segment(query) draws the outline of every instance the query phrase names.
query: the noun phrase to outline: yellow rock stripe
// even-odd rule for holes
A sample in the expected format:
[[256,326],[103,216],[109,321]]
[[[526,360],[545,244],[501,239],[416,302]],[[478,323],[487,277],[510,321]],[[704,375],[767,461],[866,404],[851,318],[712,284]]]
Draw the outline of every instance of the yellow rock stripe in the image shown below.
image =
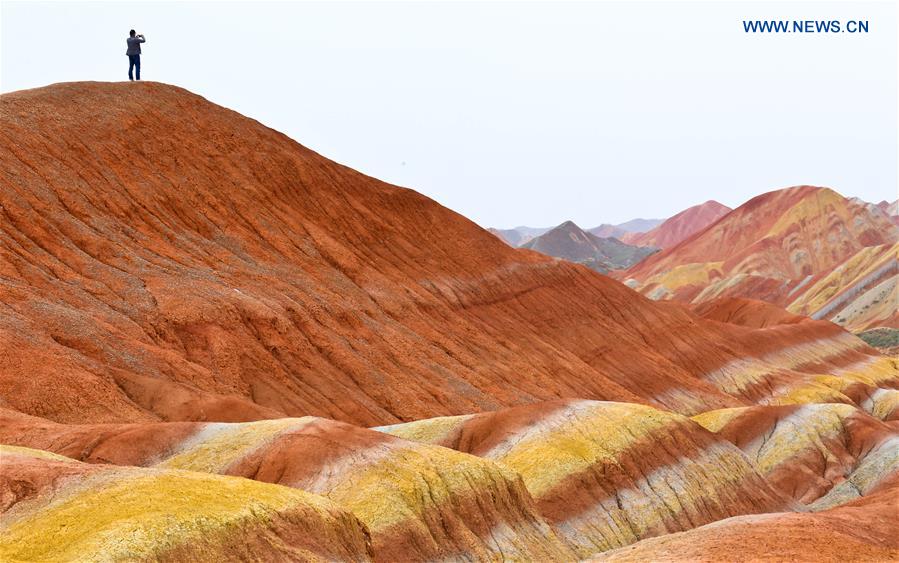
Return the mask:
[[276,512],[302,505],[322,514],[337,508],[323,498],[298,490],[244,479],[173,470],[117,468],[81,480],[69,487],[55,493],[48,501],[44,498],[20,503],[13,508],[12,522],[0,527],[0,561],[111,561],[156,559],[172,549],[189,542],[204,542],[237,526],[245,526],[255,522],[266,524]]
[[800,314],[811,314],[819,310],[835,295],[845,288],[851,287],[882,264],[884,256],[895,256],[899,248],[899,243],[890,247],[883,245],[863,248],[823,278],[808,288],[796,299],[785,308],[789,311]]
[[535,498],[539,498],[568,476],[582,471],[598,463],[614,460],[619,454],[652,432],[685,418],[641,405],[618,403],[603,403],[584,401],[554,413],[532,426],[523,429],[516,435],[483,456],[499,461],[521,475],[528,489]]
[[873,416],[879,419],[884,420],[893,413],[899,411],[899,390],[893,389],[877,389],[868,400],[863,402],[862,408]]
[[719,271],[723,265],[723,260],[718,262],[694,263],[679,265],[669,270],[653,276],[648,279],[643,285],[649,285],[655,283],[663,286],[666,290],[673,291],[683,286],[690,285],[697,285],[706,286],[710,281],[710,275],[712,272]]
[[[804,365],[823,361],[840,353],[864,347],[864,343],[851,334],[845,333],[832,338],[820,339],[788,347],[760,358],[746,358],[733,361],[705,375],[705,379],[726,393],[739,397],[750,387],[763,381],[771,374],[779,370],[800,368]],[[794,374],[799,381],[795,388],[806,386],[806,390],[797,390],[796,396],[768,401],[778,404],[831,401],[843,402],[850,400],[833,390],[842,390],[819,377],[829,375],[842,377],[857,382],[870,381],[872,385],[891,379],[899,378],[899,369],[896,365],[896,361],[889,358],[873,356],[848,368],[837,370],[832,374]],[[774,395],[785,395],[794,388],[780,390]]]
[[735,408],[729,408],[710,411],[696,415],[690,418],[711,432],[717,432],[740,415],[746,412],[746,407],[737,407]]
[[899,382],[899,361],[889,357],[873,357],[835,371],[834,375],[821,375],[813,376],[790,387],[776,390],[772,397],[763,403],[771,404],[845,403],[853,404],[852,400],[843,392],[853,385],[860,384],[874,388]]
[[[767,236],[777,237],[798,225],[803,225],[810,221],[828,221],[832,220],[831,214],[839,217],[843,223],[851,224],[852,214],[844,198],[831,189],[818,190],[802,198],[788,210],[782,214],[773,227],[768,231]],[[821,212],[827,210],[827,215]]]
[[372,463],[363,462],[346,474],[336,483],[330,483],[327,488],[317,491],[352,511],[374,533],[404,521],[420,523],[427,510],[447,501],[450,497],[468,493],[475,496],[480,491],[504,488],[500,481],[515,481],[518,477],[512,472],[486,460],[443,447],[419,444],[412,447],[396,447],[387,455]]
[[438,417],[411,422],[373,428],[375,430],[408,440],[430,444],[440,444],[467,421],[475,415],[460,415],[453,416]]
[[231,464],[257,449],[266,445],[283,433],[301,428],[313,420],[313,417],[303,417],[256,421],[248,423],[214,423],[205,425],[199,432],[185,441],[177,453],[157,464],[158,467],[184,469],[209,473],[223,473]]
[[817,375],[794,386],[789,386],[775,390],[772,396],[760,401],[759,404],[779,405],[825,403],[836,403],[853,404],[852,399],[842,392],[852,382],[835,376]]
[[573,542],[580,555],[585,556],[630,544],[665,530],[665,520],[683,514],[700,514],[710,505],[726,507],[731,504],[734,487],[751,475],[756,475],[751,465],[737,448],[727,443],[715,443],[696,459],[682,458],[674,464],[662,466],[637,481],[636,487],[617,490],[614,498],[603,500],[587,511],[556,525]]
[[802,406],[799,411],[778,422],[772,435],[766,440],[761,437],[748,446],[746,450],[750,459],[755,459],[757,468],[764,474],[769,473],[784,462],[809,449],[816,449],[824,455],[829,456],[829,449],[823,443],[823,439],[836,437],[843,430],[844,420],[856,411],[855,406],[836,404],[814,404]]
[[3,455],[18,455],[43,459],[66,462],[76,462],[76,460],[57,454],[47,451],[28,448],[24,447],[0,444],[0,464],[2,464]]

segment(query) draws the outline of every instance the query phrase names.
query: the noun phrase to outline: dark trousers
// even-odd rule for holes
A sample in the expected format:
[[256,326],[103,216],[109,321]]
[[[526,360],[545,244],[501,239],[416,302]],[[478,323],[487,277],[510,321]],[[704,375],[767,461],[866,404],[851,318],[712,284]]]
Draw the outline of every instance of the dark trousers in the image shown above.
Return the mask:
[[128,55],[129,59],[129,69],[128,74],[129,80],[135,80],[132,74],[132,70],[136,68],[136,79],[140,81],[140,55]]

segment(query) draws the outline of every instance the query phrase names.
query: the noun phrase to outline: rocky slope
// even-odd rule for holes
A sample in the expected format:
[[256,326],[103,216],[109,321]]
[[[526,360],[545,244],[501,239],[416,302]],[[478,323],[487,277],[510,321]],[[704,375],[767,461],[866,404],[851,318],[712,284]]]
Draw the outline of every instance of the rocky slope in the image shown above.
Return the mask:
[[802,186],[767,193],[757,197],[724,216],[706,229],[639,263],[622,275],[631,286],[656,299],[671,299],[694,304],[725,297],[741,297],[765,300],[798,314],[832,320],[854,331],[896,324],[896,283],[899,230],[878,207],[846,198],[827,188]]
[[646,246],[665,249],[675,246],[683,240],[704,229],[732,210],[730,208],[712,199],[704,203],[690,207],[666,220],[656,227],[646,232],[626,234],[622,239],[626,243],[638,246]]
[[895,561],[899,556],[899,526],[895,517],[896,507],[899,503],[899,483],[894,483],[874,494],[832,509],[816,513],[781,513],[733,517],[686,532],[649,539],[625,548],[605,553],[592,560],[620,563],[653,561],[756,562],[808,561],[842,563],[848,561]]
[[581,264],[602,273],[606,273],[612,270],[627,268],[656,251],[654,248],[632,246],[624,243],[615,238],[601,238],[583,230],[571,221],[566,222],[521,245],[521,247],[539,252],[546,255]]
[[899,274],[899,242],[891,246],[883,245],[863,248],[838,266],[822,275],[813,277],[806,287],[800,288],[787,306],[790,311],[831,320],[855,332],[881,327],[899,328],[899,290],[896,285]]
[[519,473],[544,516],[575,549],[579,557],[619,547],[652,536],[679,531],[738,514],[776,511],[791,505],[768,486],[738,449],[718,440],[684,417],[633,404],[568,400],[544,403],[477,415],[431,419],[380,428],[385,432],[412,440],[442,445],[499,462]]
[[887,215],[888,215],[895,224],[899,225],[899,200],[896,200],[891,203],[885,200],[883,200],[877,204],[877,207]]
[[146,560],[166,561],[263,559],[274,560],[324,560],[365,561],[370,559],[367,531],[355,517],[324,498],[294,489],[247,480],[179,470],[90,465],[39,450],[0,445],[0,559],[5,561]]
[[817,507],[840,504],[866,494],[882,483],[899,476],[899,431],[852,406],[844,404],[808,404],[781,406],[759,406],[713,411],[692,417],[700,424],[741,448],[759,472],[779,491],[801,502]]

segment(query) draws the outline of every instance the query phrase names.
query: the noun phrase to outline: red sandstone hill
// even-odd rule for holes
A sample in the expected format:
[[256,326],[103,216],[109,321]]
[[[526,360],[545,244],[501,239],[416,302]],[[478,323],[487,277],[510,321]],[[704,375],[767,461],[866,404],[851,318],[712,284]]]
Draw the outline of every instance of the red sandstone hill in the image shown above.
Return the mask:
[[588,269],[512,248],[463,217],[410,190],[391,186],[328,160],[260,124],[178,88],[162,84],[69,83],[3,95],[0,137],[0,303],[0,405],[61,422],[176,420],[232,421],[311,414],[366,425],[486,410],[562,397],[649,402],[686,413],[742,404],[702,377],[740,360],[756,366],[757,378],[775,368],[761,356],[816,341],[838,366],[865,358],[872,350],[828,323],[807,323],[776,340],[754,337],[741,328],[705,322],[683,309],[659,305]]
[[791,312],[813,317],[830,319],[853,330],[893,324],[896,299],[896,257],[899,230],[878,207],[853,199],[847,199],[831,189],[808,186],[799,186],[760,195],[724,216],[708,228],[637,264],[621,276],[643,293],[657,299],[670,299],[697,304],[719,298],[740,297],[764,300],[786,308]]
[[647,246],[665,249],[672,247],[695,233],[704,229],[732,210],[714,200],[709,200],[704,203],[693,206],[671,217],[653,229],[643,233],[629,233],[621,239],[628,244],[639,246]]

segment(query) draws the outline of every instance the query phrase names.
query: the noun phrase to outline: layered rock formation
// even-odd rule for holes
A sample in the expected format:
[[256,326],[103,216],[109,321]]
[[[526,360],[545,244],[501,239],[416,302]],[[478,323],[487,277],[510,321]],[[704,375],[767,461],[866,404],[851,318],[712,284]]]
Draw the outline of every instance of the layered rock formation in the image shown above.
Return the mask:
[[671,299],[696,304],[727,297],[739,297],[761,299],[783,307],[794,313],[818,319],[830,319],[854,331],[880,326],[896,325],[898,297],[896,285],[899,230],[879,207],[846,198],[827,188],[802,186],[766,193],[753,199],[726,215],[704,230],[639,263],[623,274],[629,284],[655,299]]
[[410,442],[381,433],[334,421],[312,417],[241,423],[168,423],[84,425],[62,425],[5,410],[1,416],[0,443],[22,445],[62,454],[87,462],[175,469],[234,476],[282,485],[326,497],[358,516],[370,535],[374,558],[381,561],[450,559],[464,555],[485,560],[506,557],[565,561],[574,555],[543,520],[518,475],[503,466],[445,448]]
[[761,406],[719,410],[695,416],[694,420],[741,448],[766,480],[783,493],[812,506],[839,504],[866,494],[881,483],[899,475],[899,432],[855,407],[844,404],[808,404],[783,406]]
[[655,538],[598,556],[594,561],[613,561],[617,563],[649,561],[810,561],[830,562],[851,561],[895,561],[899,556],[899,527],[896,520],[896,507],[899,503],[899,483],[895,481],[872,494],[839,507],[816,513],[779,513],[754,516],[738,516],[686,532]]
[[248,480],[186,471],[84,464],[49,452],[0,445],[0,559],[5,561],[144,560],[236,560],[241,559],[366,561],[370,556],[367,530],[354,516],[324,498],[293,489]]
[[891,203],[885,200],[883,200],[877,204],[877,207],[892,219],[895,224],[899,225],[899,200],[896,200]]
[[653,561],[697,561],[770,562],[793,561],[839,562],[852,561],[893,561],[899,558],[899,526],[896,519],[896,507],[899,503],[899,485],[895,484],[874,494],[833,509],[817,513],[780,513],[736,517],[724,520],[689,531],[655,538],[599,556],[592,560],[619,563]]
[[[709,522],[762,522],[753,514],[776,512],[788,541],[799,525],[841,526],[849,513],[860,519],[880,517],[896,471],[890,456],[899,405],[899,364],[830,322],[799,317],[753,301],[721,300],[693,311],[678,303],[656,302],[585,268],[506,245],[464,218],[411,191],[391,186],[329,161],[267,127],[167,85],[78,83],[3,95],[0,109],[0,434],[0,463],[0,559],[146,559],[397,560],[474,559],[573,560],[636,542],[640,551],[682,530],[715,548]],[[852,537],[862,554],[890,554],[877,523]],[[755,433],[803,438],[784,449]],[[788,241],[814,241],[820,230],[800,231]],[[856,238],[875,237],[849,217]],[[765,552],[790,554],[794,546],[777,544]],[[718,222],[675,248],[715,232]],[[840,242],[838,255],[862,252]],[[737,555],[757,552],[749,541]]]
[[737,449],[712,437],[687,418],[639,405],[588,401],[557,401],[477,415],[440,418],[385,427],[380,430],[412,440],[442,445],[491,459],[518,472],[547,520],[573,545],[579,557],[629,544],[648,537],[683,530],[733,515],[776,511],[790,504],[772,490]]
[[727,297],[705,302],[692,307],[693,311],[707,319],[753,328],[764,328],[777,325],[802,323],[811,319],[807,317],[794,314],[774,305],[757,300],[735,297]]

